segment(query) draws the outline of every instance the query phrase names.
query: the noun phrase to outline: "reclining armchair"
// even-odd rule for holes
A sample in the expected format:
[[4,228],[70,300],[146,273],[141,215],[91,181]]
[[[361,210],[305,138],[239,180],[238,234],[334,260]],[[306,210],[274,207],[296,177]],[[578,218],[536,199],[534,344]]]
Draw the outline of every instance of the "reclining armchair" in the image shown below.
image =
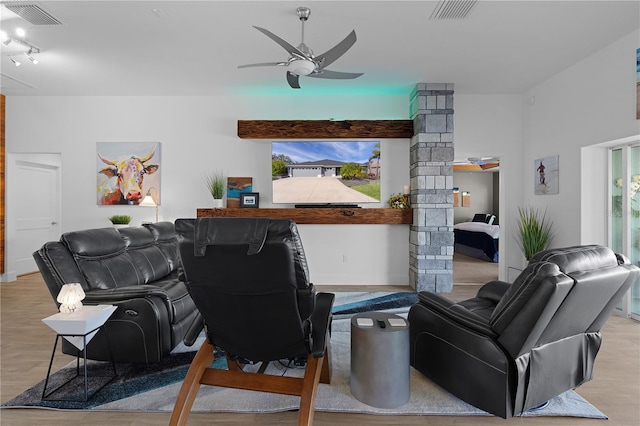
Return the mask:
[[437,294],[421,291],[418,303],[411,307],[408,317],[410,324],[410,364],[449,392],[476,407],[503,418],[516,416],[592,379],[594,361],[601,344],[601,328],[623,295],[638,277],[640,269],[606,247],[592,245],[546,250],[535,255],[513,284],[493,280],[480,288],[475,298],[455,303]]
[[[204,320],[206,336],[188,371],[177,398],[170,421],[170,425],[185,424],[201,384],[245,389],[300,396],[299,424],[312,424],[316,391],[319,381],[329,383],[329,333],[334,295],[329,293],[317,293],[310,282],[305,256],[295,223],[289,220],[258,218],[201,218],[197,219],[177,219],[176,224],[179,250],[186,284],[195,303]],[[288,377],[263,374],[269,361],[299,359],[303,357],[307,360],[304,377]],[[228,370],[210,368],[216,347],[224,351],[227,357]],[[262,362],[257,374],[249,374],[241,370],[246,364]]]

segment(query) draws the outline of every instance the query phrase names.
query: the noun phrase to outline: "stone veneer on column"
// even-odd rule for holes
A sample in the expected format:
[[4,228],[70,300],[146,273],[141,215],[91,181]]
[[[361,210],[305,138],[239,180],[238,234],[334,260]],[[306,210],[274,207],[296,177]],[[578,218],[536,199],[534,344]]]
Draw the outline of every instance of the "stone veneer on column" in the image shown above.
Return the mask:
[[411,184],[410,199],[414,214],[413,223],[410,228],[410,268],[409,273],[410,285],[417,291],[450,292],[453,287],[453,253],[454,245],[453,222],[453,170],[454,150],[453,127],[453,107],[454,83],[418,83],[411,94],[410,114],[414,124],[414,133],[410,145],[410,178]]

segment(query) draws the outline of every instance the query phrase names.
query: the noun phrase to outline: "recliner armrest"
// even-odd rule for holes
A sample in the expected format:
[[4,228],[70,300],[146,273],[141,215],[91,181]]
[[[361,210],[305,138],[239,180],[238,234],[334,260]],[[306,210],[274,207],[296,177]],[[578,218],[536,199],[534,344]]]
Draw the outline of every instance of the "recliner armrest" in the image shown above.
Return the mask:
[[174,312],[167,292],[162,288],[152,285],[142,285],[124,286],[111,289],[98,289],[85,291],[85,298],[82,303],[89,304],[104,304],[120,302],[125,302],[134,298],[139,298],[158,297],[163,301],[167,309],[170,321],[173,321]]
[[85,298],[82,302],[102,302],[128,300],[134,297],[158,296],[164,300],[169,301],[169,296],[162,288],[151,285],[134,285],[132,286],[125,286],[108,289],[98,289],[85,291]]
[[486,283],[481,287],[477,293],[477,297],[487,299],[492,301],[497,304],[504,294],[512,284],[503,281],[495,280]]
[[469,310],[463,306],[444,297],[438,294],[429,292],[420,292],[418,295],[419,303],[447,317],[453,321],[473,330],[477,331],[488,336],[497,337],[497,333],[493,330],[486,319],[479,315]]
[[196,341],[200,333],[204,328],[205,325],[203,315],[199,312],[198,312],[187,330],[183,339],[184,344],[189,347],[193,345]]
[[324,355],[329,332],[330,321],[332,317],[332,307],[335,299],[335,295],[331,293],[317,293],[316,299],[315,308],[310,317],[312,326],[312,338],[313,336],[311,352],[315,358],[319,358]]

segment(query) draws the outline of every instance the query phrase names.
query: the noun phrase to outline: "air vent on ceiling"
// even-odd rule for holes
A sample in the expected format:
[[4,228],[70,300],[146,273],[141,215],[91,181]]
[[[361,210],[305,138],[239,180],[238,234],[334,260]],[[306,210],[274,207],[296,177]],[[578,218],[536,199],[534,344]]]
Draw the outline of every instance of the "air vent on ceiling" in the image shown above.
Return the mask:
[[34,25],[61,25],[62,23],[41,8],[35,4],[11,3],[5,5],[5,7],[30,23]]
[[429,19],[434,20],[441,20],[462,19],[466,18],[477,1],[478,0],[440,0],[436,6]]

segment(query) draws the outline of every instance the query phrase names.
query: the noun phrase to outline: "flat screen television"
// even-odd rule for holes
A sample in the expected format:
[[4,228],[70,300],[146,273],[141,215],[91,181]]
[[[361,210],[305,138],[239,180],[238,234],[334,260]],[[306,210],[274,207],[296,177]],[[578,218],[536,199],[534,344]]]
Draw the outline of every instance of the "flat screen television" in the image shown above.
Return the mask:
[[299,207],[310,207],[351,206],[367,203],[380,203],[380,141],[273,141],[272,146],[272,184],[273,204],[293,204]]

